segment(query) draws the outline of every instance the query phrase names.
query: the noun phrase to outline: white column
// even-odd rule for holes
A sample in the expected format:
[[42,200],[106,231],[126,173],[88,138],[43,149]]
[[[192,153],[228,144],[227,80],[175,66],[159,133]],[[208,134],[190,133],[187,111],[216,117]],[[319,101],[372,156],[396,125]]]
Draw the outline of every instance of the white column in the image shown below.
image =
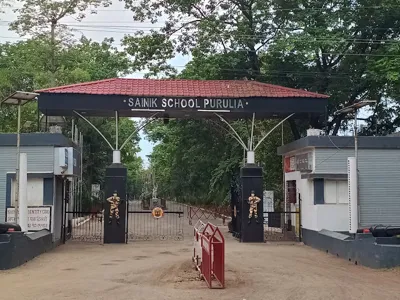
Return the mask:
[[254,164],[255,162],[255,152],[253,151],[247,151],[247,163],[250,164]]
[[348,160],[348,199],[349,221],[349,232],[354,234],[357,233],[358,227],[358,190],[357,163],[355,157],[349,157]]
[[20,160],[19,165],[20,163],[19,176],[19,225],[21,226],[21,230],[24,232],[28,231],[28,212],[27,189],[27,154],[25,153],[20,153]]
[[118,150],[113,150],[113,164],[120,164],[121,162],[121,152]]

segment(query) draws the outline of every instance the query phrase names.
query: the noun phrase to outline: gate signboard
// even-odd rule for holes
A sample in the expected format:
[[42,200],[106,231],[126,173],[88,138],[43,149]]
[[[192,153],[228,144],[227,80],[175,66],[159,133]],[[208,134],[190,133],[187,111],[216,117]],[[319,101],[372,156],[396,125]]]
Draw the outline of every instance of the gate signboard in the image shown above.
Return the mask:
[[263,191],[263,204],[264,210],[263,214],[264,218],[264,223],[268,223],[268,212],[274,212],[274,192],[272,191],[265,191],[267,190]]
[[[51,206],[28,206],[28,231],[39,231],[45,229],[51,231]],[[12,223],[16,223],[15,212],[15,207],[8,207],[6,215],[6,222]]]

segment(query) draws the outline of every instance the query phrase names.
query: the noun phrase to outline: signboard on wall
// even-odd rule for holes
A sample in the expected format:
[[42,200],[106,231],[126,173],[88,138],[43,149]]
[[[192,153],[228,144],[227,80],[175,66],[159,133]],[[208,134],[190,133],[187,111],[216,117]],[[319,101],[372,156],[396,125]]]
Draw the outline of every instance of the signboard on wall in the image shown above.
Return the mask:
[[299,171],[312,171],[312,161],[313,161],[311,152],[306,153],[297,155],[296,156],[296,170]]
[[295,164],[296,160],[295,161],[295,156],[289,156],[284,158],[284,168],[286,173],[292,172],[296,171],[295,166],[296,168]]
[[[51,206],[28,206],[28,231],[39,231],[45,229],[51,231]],[[12,223],[16,223],[15,212],[15,207],[8,207],[6,211],[6,222]]]
[[92,184],[91,189],[92,197],[97,198],[101,197],[100,196],[100,184]]
[[287,173],[297,171],[304,172],[308,172],[312,171],[313,167],[313,161],[312,152],[307,152],[309,153],[300,154],[293,156],[288,156],[284,158],[284,164],[285,172]]
[[263,214],[264,218],[264,223],[268,224],[268,212],[274,212],[274,191],[268,191],[264,190],[263,193],[263,204],[264,210]]

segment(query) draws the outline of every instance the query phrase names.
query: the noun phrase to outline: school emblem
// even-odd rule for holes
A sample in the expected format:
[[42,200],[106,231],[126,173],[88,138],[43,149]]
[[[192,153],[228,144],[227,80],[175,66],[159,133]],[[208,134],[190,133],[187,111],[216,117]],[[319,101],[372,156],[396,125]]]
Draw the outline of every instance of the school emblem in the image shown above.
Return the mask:
[[152,211],[152,216],[157,219],[161,218],[162,216],[163,218],[164,210],[163,212],[162,208],[158,207],[155,207]]

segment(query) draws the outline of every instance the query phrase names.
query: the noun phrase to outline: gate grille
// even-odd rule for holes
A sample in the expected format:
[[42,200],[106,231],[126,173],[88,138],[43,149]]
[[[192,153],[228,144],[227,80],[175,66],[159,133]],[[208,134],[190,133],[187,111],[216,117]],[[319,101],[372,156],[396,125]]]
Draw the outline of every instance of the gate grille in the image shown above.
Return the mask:
[[95,242],[102,243],[103,241],[104,215],[102,211],[98,212],[66,212],[65,216],[67,221],[65,230],[66,232],[66,239],[72,241]]
[[127,241],[150,240],[183,240],[184,236],[183,229],[184,212],[183,205],[172,201],[168,201],[161,206],[164,212],[163,217],[157,219],[152,216],[152,206],[145,205],[147,204],[139,200],[134,201],[130,201],[128,205],[127,222]]

